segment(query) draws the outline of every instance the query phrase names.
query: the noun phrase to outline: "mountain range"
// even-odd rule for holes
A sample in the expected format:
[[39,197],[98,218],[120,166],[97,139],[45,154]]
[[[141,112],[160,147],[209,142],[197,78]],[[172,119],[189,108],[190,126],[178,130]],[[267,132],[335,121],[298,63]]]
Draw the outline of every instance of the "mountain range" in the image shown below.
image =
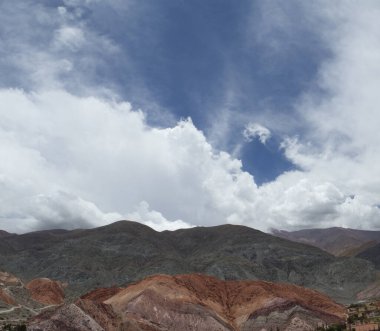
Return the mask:
[[[320,229],[306,229],[292,232],[273,229],[272,234],[282,238],[315,246],[324,250],[336,256],[356,256],[375,246],[379,246],[380,240],[380,231],[370,231],[336,227]],[[367,256],[364,252],[363,256]]]
[[6,270],[27,281],[37,278],[46,277],[68,283],[67,297],[75,298],[97,287],[124,286],[154,274],[178,274],[199,273],[212,275],[224,280],[262,280],[276,282],[286,282],[322,291],[340,302],[351,302],[356,299],[356,295],[371,286],[376,280],[377,272],[373,262],[355,257],[338,257],[311,245],[292,241],[261,232],[251,228],[235,225],[224,225],[213,227],[199,227],[174,231],[157,232],[143,224],[127,221],[120,221],[109,225],[93,229],[61,230],[51,230],[35,232],[20,235],[3,233],[0,243],[0,270]]

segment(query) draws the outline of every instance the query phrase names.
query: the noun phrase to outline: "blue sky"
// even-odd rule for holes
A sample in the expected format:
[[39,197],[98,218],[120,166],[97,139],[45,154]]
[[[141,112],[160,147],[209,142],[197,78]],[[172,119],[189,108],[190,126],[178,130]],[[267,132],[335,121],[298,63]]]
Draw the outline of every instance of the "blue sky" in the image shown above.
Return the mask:
[[[266,230],[272,227],[295,229],[309,227],[352,226],[370,228],[378,228],[380,185],[375,178],[376,144],[377,95],[379,47],[378,17],[380,9],[376,2],[366,1],[356,4],[343,2],[263,1],[195,0],[189,1],[83,0],[41,1],[21,0],[16,3],[7,0],[0,3],[0,139],[3,158],[7,160],[0,169],[0,190],[4,199],[0,203],[0,217],[6,229],[17,231],[51,227],[68,227],[100,225],[120,218],[134,218],[158,229],[226,223],[244,224]],[[15,169],[12,165],[21,162],[26,165]],[[27,187],[19,187],[18,181],[27,183]]]
[[[149,123],[164,126],[170,124],[167,117],[161,118],[161,112],[168,112],[174,121],[184,118],[191,117],[195,125],[208,136],[212,135],[213,123],[228,116],[228,132],[214,141],[215,146],[231,152],[242,139],[241,133],[247,120],[258,118],[268,110],[295,118],[293,103],[307,88],[318,72],[319,65],[329,54],[316,32],[308,27],[309,21],[306,17],[303,22],[293,21],[298,7],[279,4],[264,5],[260,2],[244,1],[239,2],[223,1],[147,1],[120,4],[116,7],[109,6],[106,2],[97,2],[92,6],[80,6],[84,13],[82,19],[89,28],[110,39],[121,48],[115,56],[104,58],[105,64],[92,72],[85,78],[102,85],[111,86],[123,98],[132,102],[135,107],[145,109]],[[243,148],[238,156],[243,159],[243,167],[254,175],[257,183],[270,181],[283,172],[294,168],[293,164],[286,159],[279,148],[278,140],[274,139],[269,146],[263,146],[254,141]],[[286,31],[276,22],[270,23],[270,15],[283,10],[287,16],[285,24],[290,26],[291,31]],[[231,100],[226,100],[228,94],[232,94]],[[74,7],[66,6],[70,12]],[[58,7],[63,2],[55,2]],[[268,10],[265,6],[274,7]],[[222,114],[223,109],[228,115]],[[261,36],[262,30],[266,36]]]

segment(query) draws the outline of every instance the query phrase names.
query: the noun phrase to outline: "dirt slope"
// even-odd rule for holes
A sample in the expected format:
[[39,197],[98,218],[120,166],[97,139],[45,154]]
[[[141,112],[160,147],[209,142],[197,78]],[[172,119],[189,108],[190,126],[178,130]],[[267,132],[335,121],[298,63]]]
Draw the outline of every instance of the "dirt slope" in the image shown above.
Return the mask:
[[57,305],[63,303],[65,298],[64,289],[62,283],[58,281],[54,281],[47,278],[39,278],[33,280],[26,285],[26,287],[30,292],[32,299],[40,303],[48,305]]
[[0,328],[6,324],[21,324],[26,321],[29,317],[36,315],[48,307],[62,304],[64,301],[65,295],[62,283],[45,278],[42,278],[33,280],[26,285],[17,277],[7,272],[0,272]]

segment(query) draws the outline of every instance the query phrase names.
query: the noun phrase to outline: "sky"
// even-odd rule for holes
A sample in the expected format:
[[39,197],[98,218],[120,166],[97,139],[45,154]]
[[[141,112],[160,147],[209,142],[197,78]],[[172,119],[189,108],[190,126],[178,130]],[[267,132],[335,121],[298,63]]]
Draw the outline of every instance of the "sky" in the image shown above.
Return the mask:
[[228,223],[248,226],[264,231],[273,229],[294,230],[306,228],[345,227],[380,230],[380,3],[368,0],[356,1],[194,0],[2,0],[0,4],[0,229],[16,233],[55,228],[85,228],[103,225],[122,219],[139,221],[159,231],[198,226],[211,226]]

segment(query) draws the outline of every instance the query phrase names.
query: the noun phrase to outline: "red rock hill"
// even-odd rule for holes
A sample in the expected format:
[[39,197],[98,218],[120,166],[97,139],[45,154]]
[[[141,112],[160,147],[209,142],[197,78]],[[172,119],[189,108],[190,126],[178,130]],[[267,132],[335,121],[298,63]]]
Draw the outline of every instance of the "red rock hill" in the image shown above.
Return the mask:
[[[76,302],[76,306],[63,306],[53,311],[36,317],[30,322],[28,330],[91,330],[85,325],[90,325],[93,330],[145,330],[150,331],[173,330],[189,330],[208,331],[219,330],[232,331],[265,330],[314,330],[318,325],[339,323],[345,320],[345,308],[334,302],[326,296],[315,291],[292,285],[257,281],[222,281],[213,277],[197,274],[175,276],[159,275],[149,277],[124,289],[107,289],[93,291]],[[71,318],[70,313],[74,314]]]
[[29,290],[32,299],[40,303],[48,305],[55,305],[62,304],[64,300],[65,295],[64,290],[62,283],[58,281],[54,281],[47,278],[39,278],[31,281],[25,286]]

